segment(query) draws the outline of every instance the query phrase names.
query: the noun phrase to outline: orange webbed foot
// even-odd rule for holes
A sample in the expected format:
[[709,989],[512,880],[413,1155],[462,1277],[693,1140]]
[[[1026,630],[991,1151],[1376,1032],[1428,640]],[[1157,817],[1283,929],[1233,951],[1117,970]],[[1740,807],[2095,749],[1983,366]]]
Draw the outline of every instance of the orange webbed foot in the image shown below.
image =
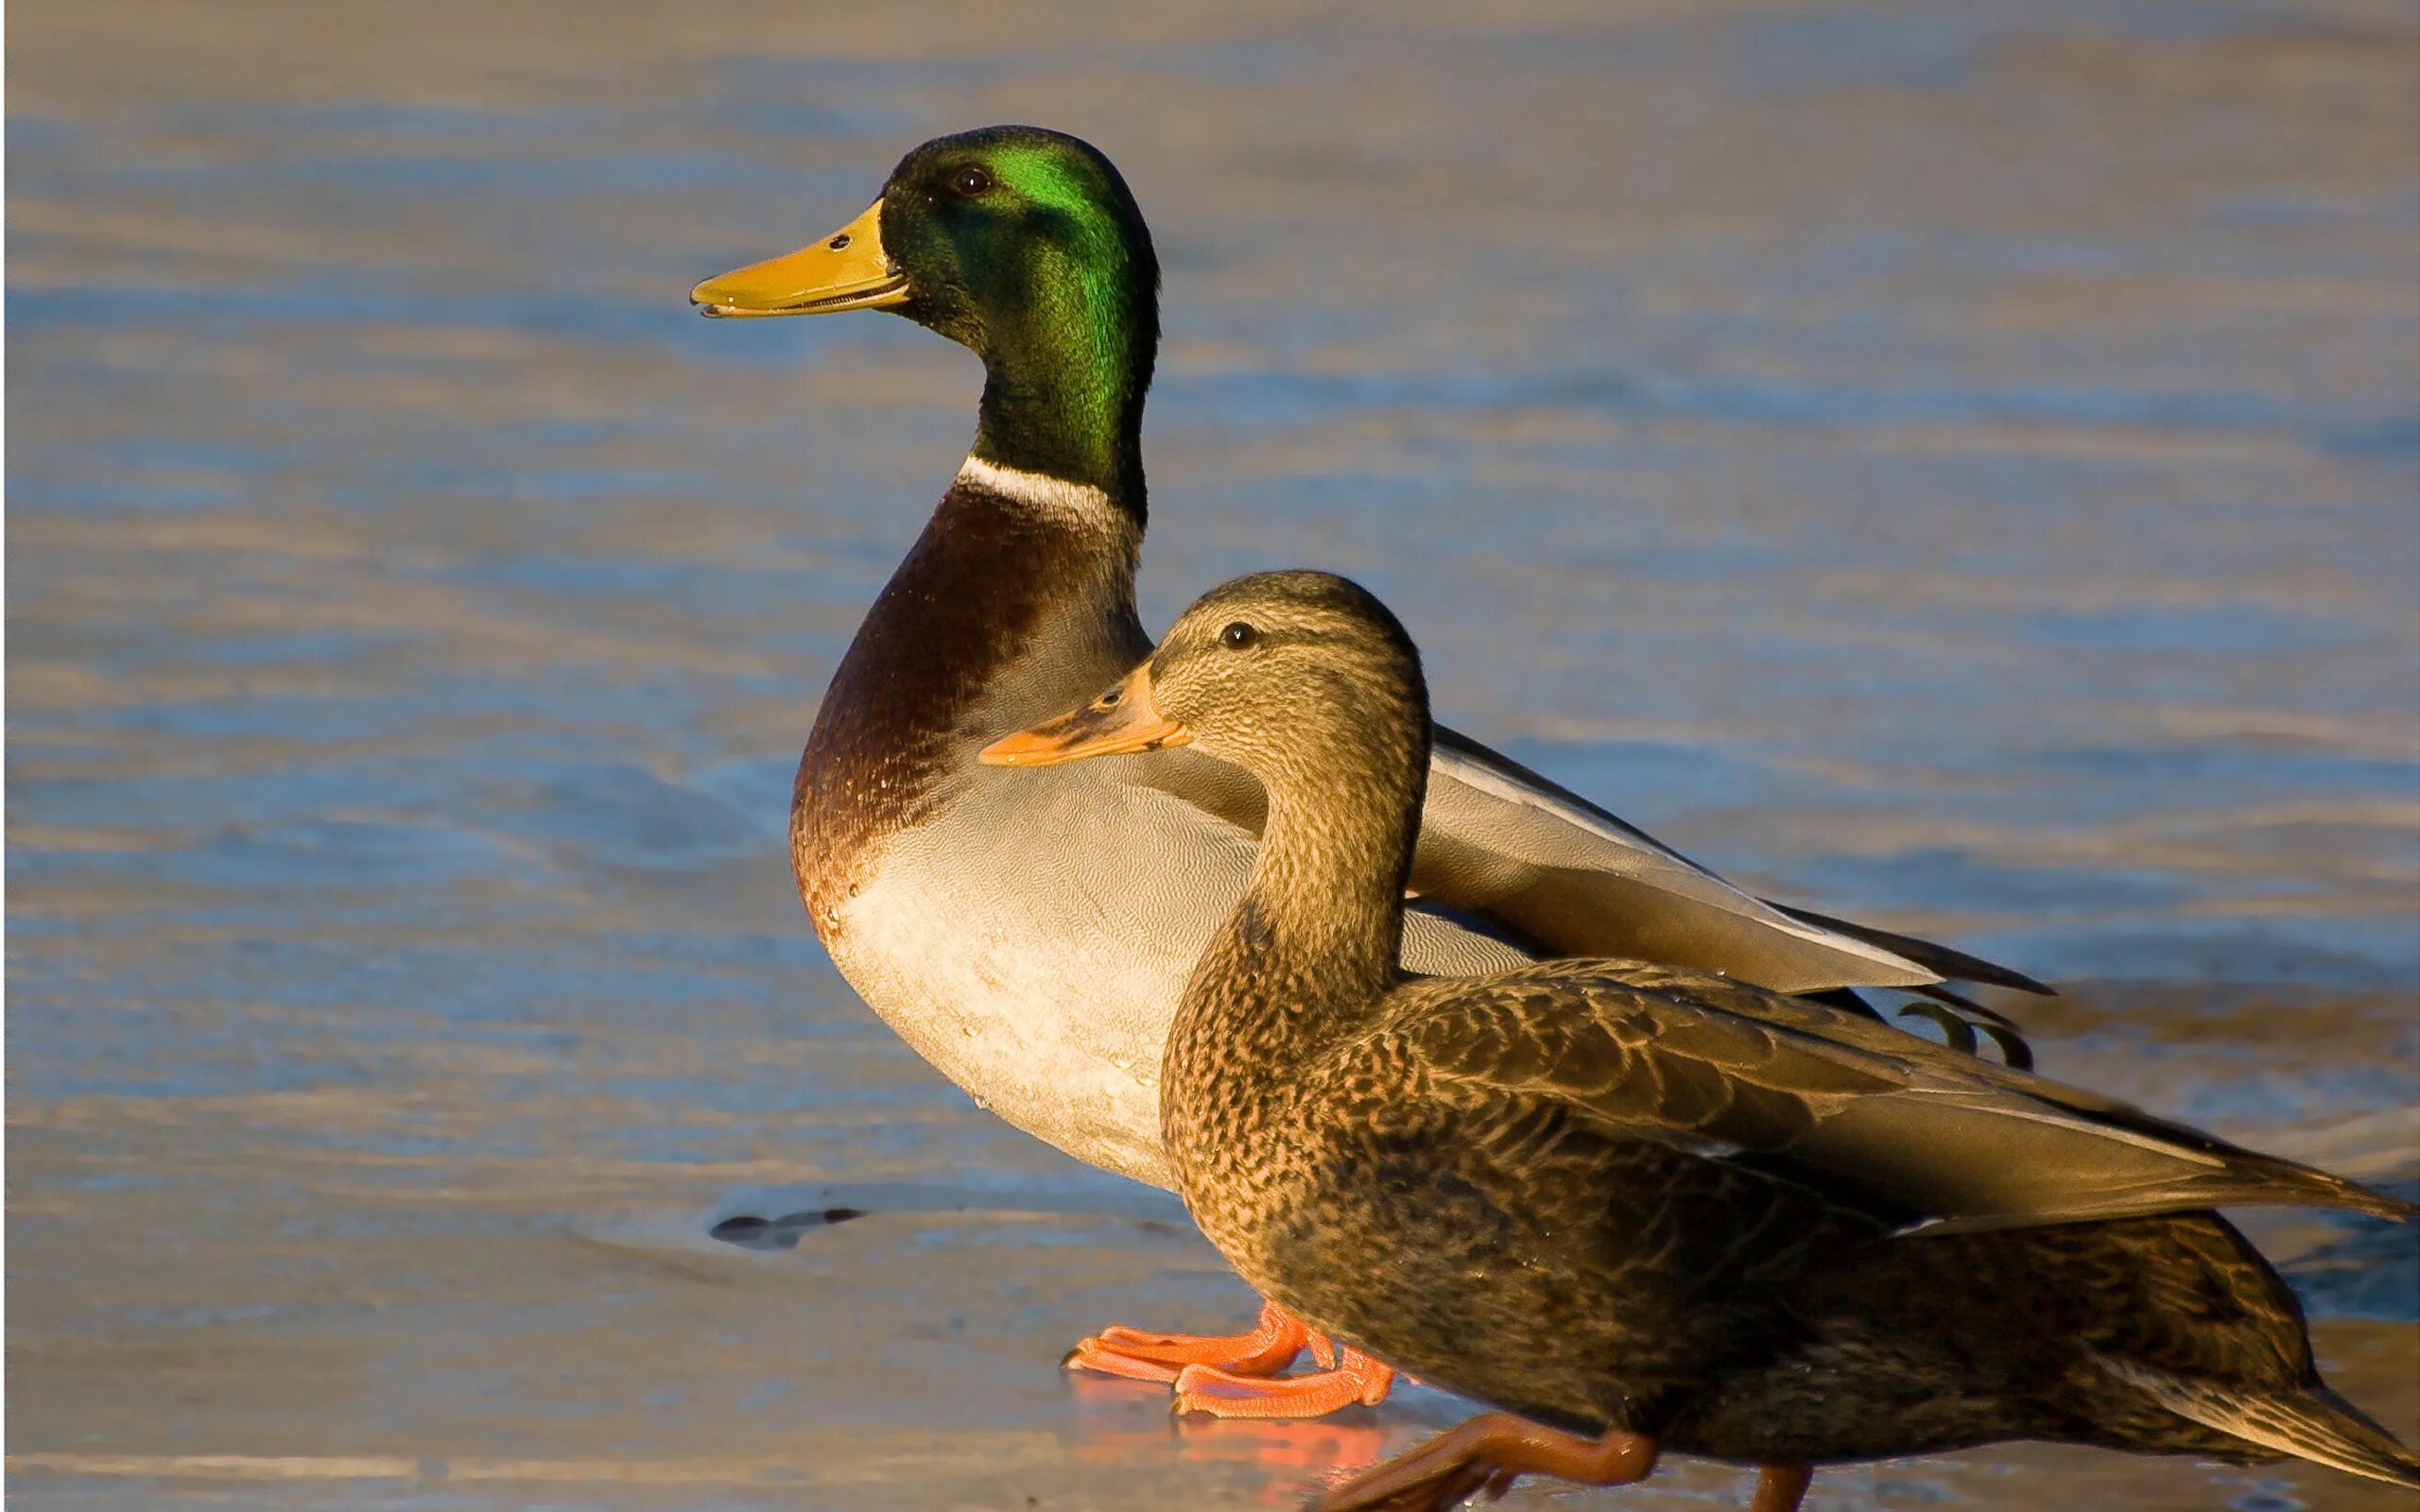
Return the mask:
[[1317,1512],[1444,1512],[1479,1493],[1499,1497],[1521,1473],[1546,1474],[1587,1485],[1620,1485],[1644,1479],[1653,1469],[1659,1452],[1653,1439],[1614,1429],[1594,1441],[1500,1413],[1477,1417],[1399,1456],[1370,1469],[1327,1491],[1313,1505]]
[[1253,1380],[1277,1376],[1293,1364],[1312,1336],[1305,1326],[1275,1302],[1264,1303],[1253,1330],[1234,1335],[1197,1335],[1152,1333],[1115,1325],[1082,1340],[1062,1362],[1064,1368],[1089,1370],[1138,1381],[1173,1383],[1187,1367],[1207,1367],[1233,1377]]
[[1396,1372],[1382,1363],[1348,1347],[1340,1351],[1322,1336],[1311,1335],[1315,1355],[1325,1368],[1296,1376],[1254,1377],[1201,1366],[1187,1366],[1176,1379],[1172,1414],[1201,1413],[1222,1418],[1289,1419],[1319,1418],[1351,1405],[1377,1405],[1392,1390]]

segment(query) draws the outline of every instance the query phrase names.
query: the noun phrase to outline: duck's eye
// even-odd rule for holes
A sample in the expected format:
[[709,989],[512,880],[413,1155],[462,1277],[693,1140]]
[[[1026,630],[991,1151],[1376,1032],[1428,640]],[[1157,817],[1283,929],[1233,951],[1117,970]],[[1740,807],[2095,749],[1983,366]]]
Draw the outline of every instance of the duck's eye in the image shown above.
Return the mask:
[[1259,637],[1257,629],[1248,622],[1232,622],[1221,630],[1219,638],[1224,646],[1234,649],[1245,649],[1255,644]]
[[973,198],[984,194],[994,186],[994,180],[989,171],[979,165],[968,165],[958,170],[952,180],[953,190],[962,197]]

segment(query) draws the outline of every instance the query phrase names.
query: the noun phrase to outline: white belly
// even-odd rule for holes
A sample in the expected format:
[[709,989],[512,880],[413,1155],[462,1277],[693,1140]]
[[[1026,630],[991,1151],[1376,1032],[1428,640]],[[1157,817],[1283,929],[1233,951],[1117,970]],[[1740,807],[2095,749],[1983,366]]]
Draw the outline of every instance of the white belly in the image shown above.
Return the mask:
[[1175,1180],[1161,1151],[1157,1092],[1162,1047],[1192,966],[1240,894],[1253,850],[1250,837],[1172,797],[1067,770],[983,773],[932,821],[890,841],[867,884],[841,910],[826,947],[845,978],[904,1040],[945,1075],[1011,1124],[1085,1161],[1166,1188]]

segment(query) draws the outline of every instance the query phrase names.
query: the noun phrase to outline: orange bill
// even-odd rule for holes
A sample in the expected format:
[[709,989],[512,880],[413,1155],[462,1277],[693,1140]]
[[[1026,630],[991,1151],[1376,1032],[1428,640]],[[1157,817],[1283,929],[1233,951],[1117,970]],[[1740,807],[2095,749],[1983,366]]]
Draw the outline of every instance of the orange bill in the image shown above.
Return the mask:
[[833,235],[787,254],[753,264],[696,284],[689,299],[708,317],[752,318],[823,313],[897,305],[908,299],[907,276],[893,267],[881,243],[880,199]]
[[990,744],[979,754],[983,764],[997,765],[1040,765],[1063,764],[1098,756],[1148,751],[1190,743],[1195,736],[1188,728],[1161,714],[1152,700],[1147,662],[1090,704]]

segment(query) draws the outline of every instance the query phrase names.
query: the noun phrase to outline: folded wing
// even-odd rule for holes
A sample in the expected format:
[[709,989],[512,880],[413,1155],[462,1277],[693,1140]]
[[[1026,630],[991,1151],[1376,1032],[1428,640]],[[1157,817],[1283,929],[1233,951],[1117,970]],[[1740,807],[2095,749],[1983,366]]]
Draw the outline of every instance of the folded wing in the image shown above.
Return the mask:
[[1475,742],[1439,728],[1411,885],[1420,893],[1498,919],[1560,954],[1622,956],[1721,972],[1789,993],[1861,986],[1921,988],[1953,978],[2043,991],[2031,979],[1945,947],[1770,903],[1736,886],[1598,806]]
[[1910,1228],[1954,1230],[2106,1219],[2233,1205],[2283,1204],[2351,1209],[2402,1219],[2411,1206],[2306,1166],[2252,1152],[2121,1103],[1725,979],[1611,963],[1561,962],[1475,982],[1413,984],[1381,1035],[1426,1069],[1431,1087],[1574,1106],[1605,1136],[1654,1141],[1799,1182]]

